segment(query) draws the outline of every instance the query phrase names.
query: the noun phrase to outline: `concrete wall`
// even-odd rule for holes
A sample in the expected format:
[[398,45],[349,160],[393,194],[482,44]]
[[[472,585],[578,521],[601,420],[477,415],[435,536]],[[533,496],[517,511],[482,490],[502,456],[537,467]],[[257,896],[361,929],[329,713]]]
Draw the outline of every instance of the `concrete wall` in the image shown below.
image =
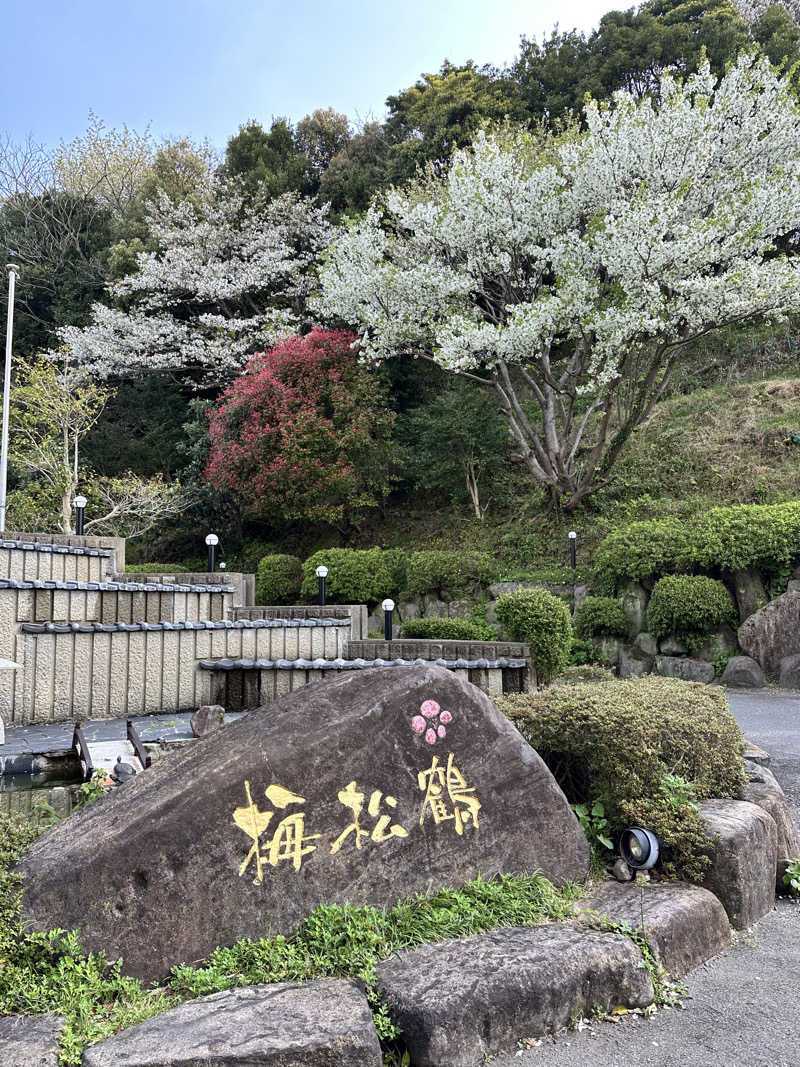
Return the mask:
[[15,672],[0,672],[0,716],[9,725],[131,716],[192,709],[209,701],[212,672],[197,669],[199,659],[332,658],[340,657],[349,633],[349,625],[315,626],[289,620],[285,625],[271,626],[256,622],[209,628],[173,628],[178,624],[150,625],[145,629],[120,629],[112,631],[23,632],[17,641],[16,658],[23,666]]
[[441,658],[449,660],[459,659],[476,660],[474,659],[523,658],[530,660],[530,650],[528,645],[518,642],[497,642],[409,639],[399,639],[389,642],[382,640],[365,640],[349,642],[346,651],[348,659],[361,658],[369,660],[378,658],[387,660],[398,659],[416,659],[435,660]]
[[115,553],[109,573],[125,571],[126,540],[120,537],[104,536],[80,536],[72,534],[37,532],[4,531],[0,536],[1,540],[18,540],[43,544],[60,545],[66,545],[77,547],[105,549]]
[[66,581],[99,582],[107,581],[114,568],[114,557],[43,551],[34,548],[8,547],[8,540],[0,544],[0,578],[22,581]]
[[189,573],[139,574],[132,572],[116,575],[116,581],[152,583],[193,584],[210,585],[219,584],[232,586],[234,589],[233,606],[249,606],[255,603],[255,575],[247,573],[223,571],[225,572]]
[[[340,676],[340,670],[290,669],[235,669],[228,671],[205,672],[210,675],[208,698],[210,703],[222,705],[228,712],[253,709],[266,705],[294,690],[310,684],[321,683]],[[522,674],[520,670],[497,669],[453,670],[456,676],[477,686],[489,695],[498,695],[506,691],[518,691],[520,683],[516,676]]]
[[351,619],[351,640],[361,640],[367,637],[367,605],[293,605],[234,607],[229,614],[232,619],[259,619],[264,618],[275,619],[279,618],[296,619],[327,618]]

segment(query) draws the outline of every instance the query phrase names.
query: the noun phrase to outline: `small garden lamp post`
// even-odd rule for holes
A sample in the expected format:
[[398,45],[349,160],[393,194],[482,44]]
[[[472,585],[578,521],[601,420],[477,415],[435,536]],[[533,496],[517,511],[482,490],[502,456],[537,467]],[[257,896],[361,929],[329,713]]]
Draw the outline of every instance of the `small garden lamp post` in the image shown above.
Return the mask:
[[573,570],[576,568],[576,546],[577,534],[574,530],[569,532],[568,536],[569,540],[570,558],[570,565]]
[[15,289],[15,282],[20,268],[14,264],[8,264],[8,309],[6,329],[6,339],[2,412],[2,425],[0,451],[0,532],[5,531],[7,491],[8,449],[10,408],[11,370]]
[[381,604],[384,614],[384,637],[386,641],[392,641],[392,619],[395,603],[392,599],[386,598]]
[[216,548],[219,542],[219,539],[217,535],[213,533],[209,533],[205,538],[205,542],[208,548],[208,569],[211,574],[215,571],[216,561]]
[[623,832],[620,841],[620,852],[627,865],[637,871],[646,871],[653,867],[658,861],[660,854],[660,845],[657,836],[650,830],[640,827],[632,827]]
[[227,565],[225,561],[221,561],[219,564],[219,570],[222,571],[226,570]]
[[326,578],[329,572],[328,567],[321,565],[317,567],[315,572],[318,579],[318,602],[320,606],[325,606],[326,600],[326,593],[325,584]]
[[84,535],[84,523],[85,509],[87,505],[87,499],[84,495],[79,495],[74,498],[74,503],[76,511],[76,534],[80,536]]

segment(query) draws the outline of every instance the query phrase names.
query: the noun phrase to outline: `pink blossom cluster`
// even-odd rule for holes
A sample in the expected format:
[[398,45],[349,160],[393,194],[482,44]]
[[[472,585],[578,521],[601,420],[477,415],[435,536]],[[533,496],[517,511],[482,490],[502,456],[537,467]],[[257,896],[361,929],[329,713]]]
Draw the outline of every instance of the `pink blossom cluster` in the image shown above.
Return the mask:
[[412,729],[418,735],[424,734],[427,744],[434,744],[437,740],[446,736],[446,726],[453,721],[453,716],[448,710],[441,710],[439,703],[430,699],[423,702],[420,707],[420,714],[415,715],[411,720]]

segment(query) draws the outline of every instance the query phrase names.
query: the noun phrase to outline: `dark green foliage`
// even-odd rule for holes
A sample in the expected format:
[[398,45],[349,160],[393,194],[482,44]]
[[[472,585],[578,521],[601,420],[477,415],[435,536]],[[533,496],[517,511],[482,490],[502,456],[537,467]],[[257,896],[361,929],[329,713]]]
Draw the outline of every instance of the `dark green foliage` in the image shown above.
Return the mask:
[[426,617],[402,623],[402,637],[437,640],[460,640],[493,641],[497,639],[497,634],[488,623],[461,618],[447,618]]
[[510,477],[510,442],[507,425],[499,411],[496,399],[478,386],[451,377],[451,381],[439,389],[434,387],[424,399],[424,403],[407,412],[399,424],[399,434],[407,453],[406,470],[418,488],[438,490],[448,494],[456,505],[466,506],[481,520],[490,506],[508,497]]
[[256,580],[256,603],[260,605],[273,605],[296,604],[299,600],[303,576],[302,563],[296,556],[285,554],[272,554],[264,557],[259,562]]
[[167,562],[149,562],[145,563],[136,563],[126,564],[125,574],[167,574],[184,573],[192,569],[183,564]]
[[475,591],[492,580],[496,570],[494,561],[488,553],[480,552],[437,550],[432,549],[412,552],[408,560],[407,587],[410,592],[419,595],[434,593],[447,600],[451,594]]
[[[742,734],[728,708],[724,693],[708,686],[649,676],[639,679],[592,682],[497,698],[496,702],[545,760],[572,803],[600,800],[615,833],[630,825],[646,825],[660,835],[673,854],[667,865],[668,871],[693,880],[701,880],[708,863],[706,853],[708,842],[692,798],[739,797],[745,781],[741,761]],[[675,790],[676,778],[682,779],[683,790]]]
[[722,582],[705,576],[671,575],[660,579],[655,586],[648,604],[647,617],[648,631],[656,638],[674,636],[686,644],[690,650],[723,625],[735,623],[737,615],[732,597]]
[[330,569],[326,581],[326,596],[331,603],[364,603],[372,605],[390,596],[396,596],[402,587],[403,569],[402,565],[403,553],[399,550],[385,551],[378,547],[364,550],[340,548],[323,549],[315,553],[303,563],[302,595],[309,601],[315,601],[319,583],[315,573],[317,566],[324,565]]
[[368,122],[332,159],[321,177],[318,200],[323,203],[330,202],[332,211],[338,215],[356,213],[366,210],[374,194],[389,184],[391,146],[383,126],[376,122]]
[[512,638],[529,644],[534,668],[539,682],[546,682],[561,673],[568,663],[573,635],[573,630],[569,610],[563,600],[545,590],[533,589],[521,589],[516,592],[500,597],[496,605],[497,619]]
[[623,637],[627,635],[628,623],[619,601],[611,597],[587,596],[580,603],[575,612],[573,622],[574,628],[579,637],[586,638],[603,635]]
[[260,195],[269,200],[291,191],[306,193],[311,191],[311,162],[298,145],[292,125],[284,118],[278,118],[273,120],[269,133],[255,120],[241,126],[238,132],[228,142],[225,158],[225,172],[239,183],[243,191],[251,198]]

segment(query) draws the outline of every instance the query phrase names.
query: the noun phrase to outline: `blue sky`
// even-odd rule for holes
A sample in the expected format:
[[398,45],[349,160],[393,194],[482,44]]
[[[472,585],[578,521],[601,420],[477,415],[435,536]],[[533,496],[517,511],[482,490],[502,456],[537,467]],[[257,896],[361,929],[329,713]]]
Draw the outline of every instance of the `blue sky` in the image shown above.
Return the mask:
[[513,60],[521,34],[540,37],[558,21],[562,28],[590,29],[606,9],[628,5],[607,0],[564,0],[556,7],[541,0],[329,0],[154,0],[37,0],[0,0],[0,131],[19,141],[30,133],[37,141],[52,145],[84,132],[90,108],[110,126],[125,124],[140,131],[149,123],[156,136],[191,136],[221,147],[241,123],[252,117],[268,124],[272,116],[285,115],[295,121],[315,108],[331,106],[353,118],[382,117],[386,96],[412,84],[422,72],[437,70],[446,57],[457,64],[468,59],[502,65]]

